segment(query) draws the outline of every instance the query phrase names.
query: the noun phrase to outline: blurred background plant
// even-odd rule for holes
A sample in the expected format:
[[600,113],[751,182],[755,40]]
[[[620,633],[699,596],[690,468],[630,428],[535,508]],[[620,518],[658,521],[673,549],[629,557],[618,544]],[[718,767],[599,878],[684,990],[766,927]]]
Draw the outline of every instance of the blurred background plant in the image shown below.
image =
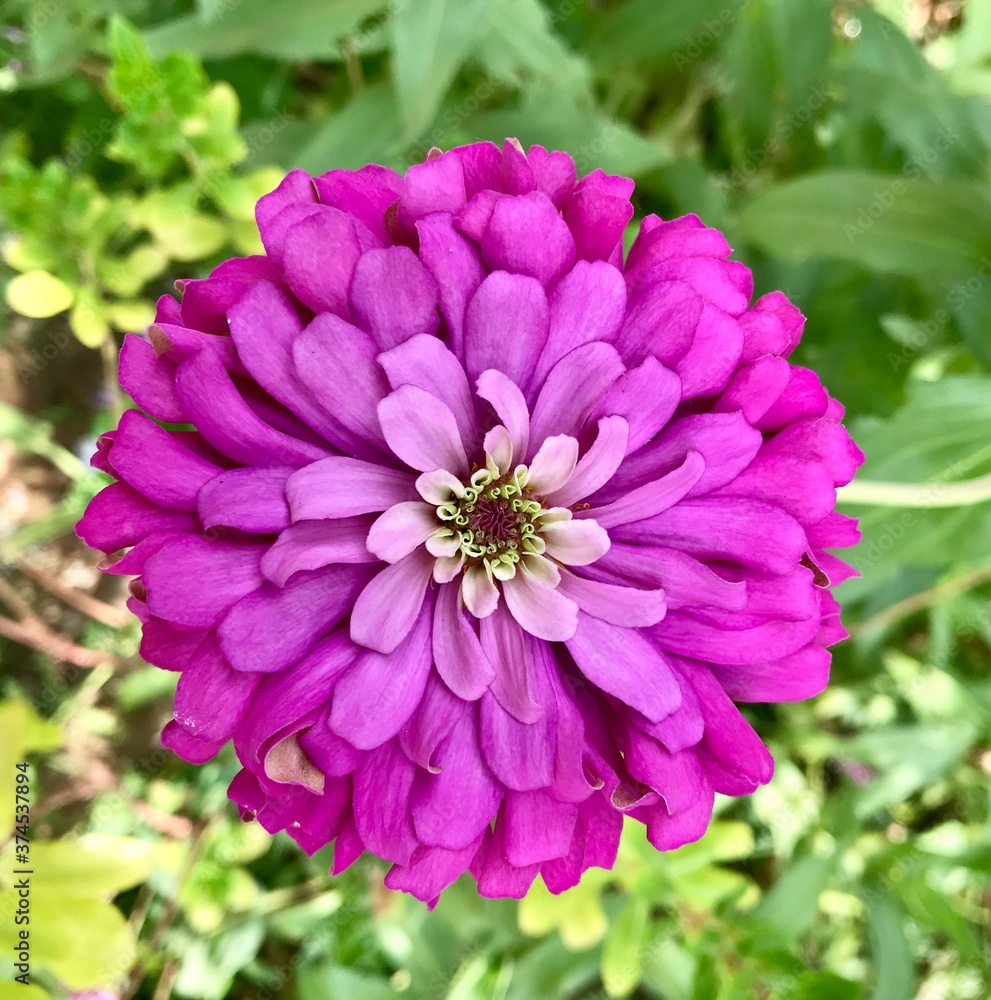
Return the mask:
[[[660,1000],[985,1000],[991,992],[991,511],[982,477],[991,473],[991,4],[985,0],[393,0],[0,0],[0,225],[2,233],[0,356],[0,781],[25,757],[33,762],[34,988],[12,983],[11,792],[0,808],[0,1000],[61,997],[104,986],[115,997],[521,1000],[635,996]],[[522,903],[479,901],[468,884],[453,887],[433,912],[382,889],[382,868],[369,860],[331,881],[326,850],[309,862],[289,840],[239,823],[224,791],[237,766],[231,753],[193,769],[158,747],[175,677],[142,664],[117,578],[101,579],[70,527],[103,480],[86,465],[95,438],[128,404],[115,385],[115,354],[122,331],[141,329],[172,282],[258,248],[252,203],[293,165],[316,172],[374,161],[403,168],[431,148],[508,135],[571,151],[584,173],[598,167],[636,177],[639,213],[693,213],[726,232],[763,291],[782,287],[810,318],[798,361],[816,368],[847,407],[868,462],[845,507],[863,517],[864,539],[853,557],[863,575],[842,588],[853,638],[836,652],[832,687],[813,703],[747,709],[779,761],[774,781],[749,800],[724,802],[705,840],[660,857],[630,828],[617,867],[556,898],[538,885]]]

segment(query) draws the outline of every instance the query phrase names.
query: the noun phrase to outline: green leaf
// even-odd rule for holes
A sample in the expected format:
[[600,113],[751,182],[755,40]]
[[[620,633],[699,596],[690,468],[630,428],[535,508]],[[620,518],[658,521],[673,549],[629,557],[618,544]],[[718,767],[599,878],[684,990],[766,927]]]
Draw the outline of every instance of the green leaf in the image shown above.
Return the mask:
[[73,332],[79,341],[86,347],[96,348],[103,344],[109,335],[111,329],[107,306],[96,289],[90,286],[83,286],[78,289],[69,322]]
[[[991,474],[991,378],[948,376],[936,382],[911,382],[906,405],[889,419],[865,418],[854,423],[852,431],[867,459],[859,474],[863,480],[920,484],[938,499],[941,484]],[[850,512],[860,514],[861,542],[849,556],[864,578],[844,584],[844,593],[851,598],[865,594],[908,565],[944,568],[954,564],[967,565],[991,550],[991,503],[952,508],[934,509],[844,507]]]
[[393,57],[392,70],[405,137],[411,141],[419,136],[434,119],[444,95],[479,35],[485,28],[489,6],[488,0],[417,0],[419,2],[398,4],[391,19]]
[[552,86],[534,83],[526,92],[525,99],[519,107],[479,114],[468,121],[464,128],[479,139],[489,139],[500,144],[508,136],[518,137],[525,149],[534,144],[568,151],[575,159],[579,175],[600,168],[609,173],[636,175],[669,162],[674,154],[667,140],[645,138],[624,122],[612,118],[589,101],[571,99]]
[[991,205],[982,184],[961,182],[931,183],[911,177],[851,171],[823,171],[781,184],[759,195],[740,212],[736,228],[741,235],[768,254],[795,261],[818,257],[851,261],[872,269],[916,277],[972,273],[991,246]]
[[477,45],[474,53],[489,75],[501,81],[522,87],[531,76],[552,84],[568,94],[588,91],[590,74],[584,60],[570,51],[551,25],[547,10],[538,0],[495,0],[490,6],[487,29]]
[[711,54],[729,33],[729,27],[739,15],[744,4],[727,5],[726,0],[630,0],[623,5],[611,5],[595,26],[591,39],[591,52],[599,59],[606,62],[642,61],[683,71],[696,60]]
[[225,3],[222,8],[207,15],[202,11],[151,29],[145,36],[149,48],[155,56],[176,51],[192,51],[205,58],[222,58],[249,52],[290,60],[337,59],[341,57],[339,40],[355,31],[362,22],[387,6],[385,0],[294,0],[290,17],[283,6],[268,0],[242,0],[238,3]]
[[819,895],[827,885],[836,864],[836,855],[809,855],[793,862],[785,871],[751,914],[753,918],[760,926],[772,927],[784,941],[794,942],[810,928],[817,912]]
[[9,307],[29,318],[47,318],[62,312],[70,307],[74,298],[74,290],[63,281],[44,270],[33,270],[16,276],[6,285],[5,298]]
[[976,737],[976,727],[962,720],[949,724],[896,727],[863,733],[842,743],[842,753],[877,768],[878,774],[859,791],[855,807],[858,816],[867,817],[879,809],[901,803],[934,781],[964,756]]
[[876,982],[873,1000],[910,1000],[914,997],[916,980],[913,961],[905,933],[903,914],[885,892],[878,889],[868,896],[868,921],[875,966]]
[[601,966],[603,984],[608,997],[623,997],[629,995],[640,982],[649,908],[647,900],[632,896],[625,904],[613,920],[603,944]]
[[325,125],[299,153],[293,165],[317,175],[331,169],[356,169],[369,162],[387,163],[397,156],[403,145],[401,125],[392,90],[381,85],[365,88]]
[[52,441],[53,429],[51,424],[31,416],[8,404],[0,402],[0,439],[11,441],[19,451],[36,454],[48,460],[70,479],[77,480],[84,476],[87,470],[83,462],[71,452]]

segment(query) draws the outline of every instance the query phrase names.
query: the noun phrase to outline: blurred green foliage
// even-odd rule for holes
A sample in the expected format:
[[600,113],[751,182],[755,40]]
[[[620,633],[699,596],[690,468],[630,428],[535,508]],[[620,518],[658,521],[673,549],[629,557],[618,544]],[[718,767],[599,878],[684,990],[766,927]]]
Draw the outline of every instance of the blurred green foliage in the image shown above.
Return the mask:
[[[847,506],[863,518],[864,540],[853,557],[863,575],[842,589],[853,639],[837,652],[832,687],[813,703],[747,709],[778,760],[776,778],[748,801],[724,801],[704,841],[660,857],[630,828],[615,872],[595,872],[561,898],[537,886],[522,903],[479,901],[469,885],[455,885],[433,912],[381,889],[382,868],[371,860],[330,881],[327,850],[310,863],[289,841],[239,824],[223,792],[237,765],[229,754],[195,770],[155,747],[173,679],[135,661],[133,632],[90,623],[73,638],[126,667],[73,678],[46,657],[0,642],[6,701],[0,707],[4,763],[29,753],[38,766],[37,792],[79,784],[94,759],[111,760],[115,779],[81,812],[49,800],[38,850],[59,884],[38,891],[57,941],[39,942],[35,978],[52,997],[103,981],[130,996],[489,1000],[576,1000],[606,995],[675,1000],[979,1000],[991,996],[991,503],[931,504],[949,484],[991,474],[991,6],[987,0],[853,3],[803,0],[427,0],[0,0],[0,209],[6,309],[2,346],[30,391],[81,359],[64,326],[89,348],[144,324],[155,297],[227,256],[257,248],[251,206],[293,165],[317,172],[375,161],[402,168],[436,146],[509,136],[571,151],[583,173],[598,167],[636,177],[638,213],[695,214],[726,232],[763,291],[782,287],[810,318],[797,361],[815,368],[848,409],[867,457],[864,479],[921,484],[924,506]],[[79,366],[85,391],[33,414],[0,406],[0,430],[29,460],[53,463],[67,484],[50,513],[0,538],[4,558],[58,544],[101,481],[75,458],[113,417],[112,374]],[[23,697],[38,705],[49,724],[28,716]],[[0,974],[12,968],[4,942]]]

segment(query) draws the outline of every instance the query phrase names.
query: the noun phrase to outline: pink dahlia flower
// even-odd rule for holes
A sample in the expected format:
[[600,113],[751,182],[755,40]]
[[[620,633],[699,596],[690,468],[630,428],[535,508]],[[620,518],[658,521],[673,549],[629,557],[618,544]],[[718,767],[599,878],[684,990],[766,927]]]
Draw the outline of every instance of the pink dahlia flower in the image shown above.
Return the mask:
[[780,292],[752,300],[752,278],[721,236],[692,216],[666,221],[648,216],[626,260],[621,237],[632,215],[632,181],[597,171],[579,180],[569,155],[478,143],[433,156],[401,175],[377,165],[313,177],[295,170],[256,209],[266,256],[229,260],[205,279],[180,282],[180,302],[165,296],[148,334],[124,339],[120,381],[139,406],[101,439],[95,464],[118,480],[95,498],[78,528],[86,543],[109,554],[107,572],[133,575],[131,607],[143,622],[142,656],[181,675],[164,743],[191,762],[204,762],[232,739],[243,768],[230,786],[231,799],[271,831],[285,829],[310,853],[334,840],[336,872],[367,850],[393,863],[385,882],[430,902],[467,869],[485,896],[521,896],[539,873],[554,893],[574,885],[588,866],[612,866],[625,813],[644,823],[652,845],[666,851],[703,835],[716,793],[747,794],[771,777],[772,759],[733,701],[787,701],[816,695],[828,681],[829,646],[845,636],[829,588],[852,574],[829,550],[855,542],[855,523],[834,511],[836,486],[850,481],[861,458],[816,374],[788,362],[804,320]]

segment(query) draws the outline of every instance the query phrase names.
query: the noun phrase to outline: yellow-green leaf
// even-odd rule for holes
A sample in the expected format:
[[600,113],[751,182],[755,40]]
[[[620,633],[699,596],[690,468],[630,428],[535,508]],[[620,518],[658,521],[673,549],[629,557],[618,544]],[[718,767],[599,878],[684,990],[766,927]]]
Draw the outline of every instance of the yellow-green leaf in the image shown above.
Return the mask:
[[[25,701],[11,701],[0,704],[0,731],[4,734],[0,746],[0,768],[3,774],[13,776],[17,764],[23,762],[27,752],[54,749],[60,745],[62,737],[59,726],[40,718]],[[15,795],[11,792],[0,797],[0,843],[8,838],[13,828],[15,805]],[[29,779],[33,778],[33,772],[29,772]]]
[[44,270],[32,270],[14,277],[6,287],[5,297],[9,306],[18,313],[31,318],[48,318],[66,310],[72,305],[74,297],[73,289],[60,279]]
[[0,980],[0,1000],[51,1000],[50,994],[35,984],[31,983],[25,984]]
[[649,908],[647,900],[636,897],[630,897],[611,924],[603,946],[601,965],[601,976],[606,993],[611,997],[624,997],[633,991],[640,981],[642,970],[642,960]]
[[70,325],[78,340],[85,346],[93,348],[99,347],[106,339],[110,332],[110,324],[107,316],[106,305],[95,290],[89,287],[82,287],[77,290],[76,300],[69,318]]
[[137,332],[142,330],[155,320],[155,308],[147,302],[137,300],[135,301],[122,301],[109,304],[107,308],[107,316],[115,328],[125,332]]

